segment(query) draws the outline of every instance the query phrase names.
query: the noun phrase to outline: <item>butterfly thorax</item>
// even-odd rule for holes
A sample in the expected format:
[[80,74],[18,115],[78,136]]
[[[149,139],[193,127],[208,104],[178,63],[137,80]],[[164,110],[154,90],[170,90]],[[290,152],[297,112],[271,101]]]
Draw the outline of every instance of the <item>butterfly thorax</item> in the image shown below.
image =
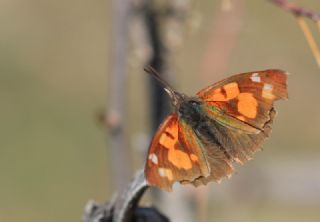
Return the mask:
[[205,120],[205,115],[202,110],[202,103],[199,99],[195,98],[190,98],[186,97],[179,105],[178,109],[177,110],[178,116],[190,125],[190,126],[195,127],[201,122]]

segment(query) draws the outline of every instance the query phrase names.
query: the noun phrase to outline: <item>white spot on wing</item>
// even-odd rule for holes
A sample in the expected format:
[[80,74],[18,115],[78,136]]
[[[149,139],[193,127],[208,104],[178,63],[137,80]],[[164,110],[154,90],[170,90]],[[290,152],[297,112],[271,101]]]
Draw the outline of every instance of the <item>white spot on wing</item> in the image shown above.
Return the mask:
[[150,159],[148,160],[151,160],[154,164],[158,164],[158,159],[156,154],[152,153],[153,154],[150,154],[148,158]]
[[266,99],[272,100],[276,98],[276,96],[272,93],[273,87],[273,85],[269,84],[265,83],[267,84],[264,84],[262,93],[262,97]]
[[165,177],[166,176],[166,172],[164,168],[159,168],[158,170],[159,174],[161,177]]
[[264,84],[263,90],[270,91],[272,91],[273,87],[273,85],[269,84]]
[[253,73],[250,78],[253,82],[257,82],[260,83],[261,81],[261,77],[260,79],[259,73]]

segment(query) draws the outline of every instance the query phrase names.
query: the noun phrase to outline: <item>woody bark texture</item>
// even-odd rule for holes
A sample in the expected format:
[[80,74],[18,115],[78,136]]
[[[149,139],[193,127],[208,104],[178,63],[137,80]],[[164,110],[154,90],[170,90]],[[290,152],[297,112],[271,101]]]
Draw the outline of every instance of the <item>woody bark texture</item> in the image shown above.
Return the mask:
[[103,204],[98,204],[93,201],[89,201],[86,206],[82,219],[83,222],[169,222],[169,219],[160,213],[157,209],[153,208],[146,208],[138,207],[139,202],[144,193],[148,188],[147,184],[144,177],[144,171],[140,170],[129,185],[121,194],[114,198],[110,202]]

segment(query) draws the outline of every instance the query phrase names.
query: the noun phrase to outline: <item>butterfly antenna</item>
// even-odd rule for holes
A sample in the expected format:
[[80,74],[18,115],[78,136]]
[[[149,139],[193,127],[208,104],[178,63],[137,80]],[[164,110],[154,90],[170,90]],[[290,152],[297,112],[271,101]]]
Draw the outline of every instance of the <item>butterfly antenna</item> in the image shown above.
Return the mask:
[[170,85],[169,83],[162,78],[161,77],[158,71],[156,71],[152,66],[148,66],[144,68],[144,71],[152,76],[156,79],[163,85],[165,89],[170,91],[173,94],[177,93],[176,92]]
[[165,80],[161,78],[160,74],[152,67],[150,66],[146,66],[148,67],[144,68],[144,71],[151,75],[156,79],[164,86],[164,90],[168,93],[171,99],[173,105],[176,107],[180,104],[183,98],[183,96],[179,93],[174,90]]

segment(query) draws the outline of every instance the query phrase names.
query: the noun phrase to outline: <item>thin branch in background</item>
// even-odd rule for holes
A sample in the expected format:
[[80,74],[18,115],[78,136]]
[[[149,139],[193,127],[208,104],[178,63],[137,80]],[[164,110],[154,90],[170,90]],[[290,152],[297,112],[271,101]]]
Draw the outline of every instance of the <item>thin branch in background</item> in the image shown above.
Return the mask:
[[[169,6],[167,4],[162,7],[156,7],[156,1],[145,0],[145,15],[146,29],[148,33],[150,46],[153,52],[148,64],[158,71],[162,76],[166,76],[170,71],[172,69],[168,61],[171,51],[168,47],[163,30],[168,25],[167,21],[172,17],[179,18],[179,10],[174,10]],[[169,108],[169,101],[167,96],[163,89],[163,86],[153,78],[150,78],[150,88],[151,93],[150,100],[152,132],[154,133],[164,118]],[[167,195],[163,195],[158,191],[154,191],[153,194],[161,204],[168,215],[172,217],[176,221],[181,221],[188,222],[188,218],[183,217],[189,214],[189,208],[185,201],[182,201],[181,192],[175,192],[175,194]],[[175,210],[178,206],[180,210]],[[169,13],[162,13],[164,12],[171,12]],[[181,212],[185,212],[182,215]]]
[[209,81],[213,81],[212,76],[215,76],[217,80],[227,71],[228,63],[230,59],[233,49],[235,45],[242,26],[242,20],[245,9],[245,0],[238,0],[233,2],[233,11],[221,11],[213,18],[211,30],[212,30],[209,39],[204,55],[203,60],[201,65],[201,69],[202,80],[206,82]]
[[316,22],[319,33],[320,35],[320,21],[318,21]]
[[[162,39],[160,28],[159,13],[153,6],[153,1],[146,0],[144,4],[145,4],[145,14],[146,29],[148,33],[151,48],[153,52],[148,64],[155,69],[162,75],[164,75],[168,68],[168,65],[166,59],[166,50],[164,45]],[[150,98],[151,110],[151,115],[152,133],[154,133],[160,124],[163,119],[165,114],[169,107],[168,99],[165,93],[161,84],[153,78],[150,78],[150,88],[151,94]]]
[[283,9],[295,15],[296,16],[301,16],[309,18],[316,22],[320,21],[320,13],[310,10],[304,8],[297,5],[286,0],[269,0],[269,1]]
[[304,18],[300,16],[297,16],[297,21],[299,25],[299,26],[304,34],[305,37],[310,48],[317,63],[320,69],[320,52],[315,40]]
[[[211,30],[212,30],[209,39],[207,49],[204,54],[201,70],[202,80],[205,82],[211,82],[214,75],[218,80],[219,75],[224,75],[227,70],[231,55],[234,48],[236,44],[242,25],[242,19],[245,12],[245,0],[238,0],[231,3],[230,0],[227,1],[223,0],[222,4],[232,4],[232,11],[228,10],[223,10],[224,8],[213,18]],[[196,190],[195,193],[197,205],[197,221],[202,222],[207,221],[208,213],[209,200],[208,199],[208,187],[204,187],[204,188]]]
[[284,10],[289,12],[294,15],[297,19],[298,24],[302,31],[310,48],[319,68],[320,68],[320,52],[319,48],[316,43],[315,39],[306,22],[303,18],[308,18],[315,22],[320,32],[320,13],[310,10],[304,8],[288,1],[286,0],[268,0],[279,7]]
[[[144,21],[148,47],[152,53],[151,53],[146,64],[151,66],[159,72],[163,77],[169,77],[168,74],[172,68],[168,59],[175,48],[180,46],[184,37],[180,35],[187,20],[189,13],[190,0],[163,1],[160,5],[158,1],[152,0],[135,0],[136,10],[144,19]],[[192,221],[191,212],[187,201],[182,201],[181,197],[186,195],[182,192],[177,191],[173,194],[167,195],[163,195],[157,191],[153,191],[153,197],[164,206],[166,213],[176,221],[181,221],[185,222]],[[160,83],[151,77],[149,86],[150,96],[152,133],[154,133],[164,118],[169,109],[169,100]],[[169,76],[171,81],[173,76]]]
[[209,201],[209,186],[204,186],[202,187],[198,187],[196,191],[195,190],[195,194],[196,208],[196,221],[199,222],[205,222],[210,220],[208,220],[209,214],[208,215]]
[[225,11],[231,11],[233,6],[232,2],[230,1],[232,0],[222,0],[221,5],[222,10]]
[[123,189],[127,183],[130,177],[130,163],[129,150],[127,145],[128,143],[125,136],[124,127],[126,95],[127,69],[127,56],[128,38],[127,40],[128,32],[128,26],[130,7],[130,0],[114,0],[112,4],[113,8],[112,10],[113,14],[112,23],[112,64],[111,79],[109,84],[110,92],[109,103],[107,109],[107,120],[109,131],[109,142],[108,147],[110,150],[110,158],[112,169],[112,174],[111,176],[114,188]]

